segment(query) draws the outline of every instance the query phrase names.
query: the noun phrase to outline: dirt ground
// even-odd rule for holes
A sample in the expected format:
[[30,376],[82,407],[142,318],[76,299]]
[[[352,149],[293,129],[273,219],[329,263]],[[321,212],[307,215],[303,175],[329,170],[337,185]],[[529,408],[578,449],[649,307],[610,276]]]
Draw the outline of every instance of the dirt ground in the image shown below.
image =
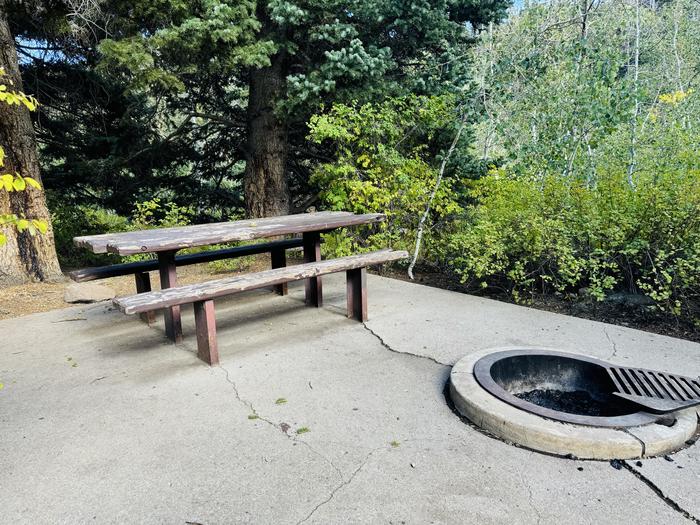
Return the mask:
[[[54,283],[32,283],[10,287],[0,288],[0,320],[73,306],[63,300],[65,289],[73,282],[66,276],[65,281]],[[268,268],[270,264],[269,256],[261,255],[246,261],[234,270],[221,269],[219,265],[204,264],[187,266],[178,268],[178,284],[189,284],[234,275],[238,273],[256,271]],[[94,281],[94,282],[112,288],[119,295],[129,295],[135,293],[134,277],[129,275]],[[151,280],[154,290],[159,288],[157,275],[152,274]]]

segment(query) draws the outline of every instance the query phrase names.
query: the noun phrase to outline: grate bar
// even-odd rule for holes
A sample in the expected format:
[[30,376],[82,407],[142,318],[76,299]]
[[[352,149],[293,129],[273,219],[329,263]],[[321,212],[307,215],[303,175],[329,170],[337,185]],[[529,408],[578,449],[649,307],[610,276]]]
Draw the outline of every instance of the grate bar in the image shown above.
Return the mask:
[[649,397],[656,397],[654,393],[645,385],[645,383],[640,376],[640,370],[631,369],[630,374],[641,388],[640,390],[644,396]]
[[610,368],[609,370],[613,371],[614,375],[618,376],[624,387],[620,390],[624,393],[631,394],[635,393],[632,387],[629,383],[625,376],[623,375],[621,370],[616,368]]
[[648,386],[649,386],[654,397],[664,398],[664,396],[652,379],[646,370],[639,369],[638,372]]
[[650,370],[624,367],[609,366],[607,370],[617,392],[614,394],[643,406],[648,410],[658,413],[667,413],[700,404],[700,382],[694,378]]
[[695,396],[700,397],[700,385],[697,381],[690,380],[687,378],[683,378],[683,379],[689,386],[693,392],[694,392]]
[[668,374],[662,373],[660,371],[659,375],[664,378],[667,384],[673,392],[676,397],[680,400],[684,400],[684,396],[683,394],[669,376]]
[[686,399],[692,399],[694,396],[692,392],[686,386],[683,381],[681,381],[679,377],[675,376],[671,376],[671,377],[679,387]]
[[617,370],[614,368],[609,368],[608,371],[609,375],[613,382],[616,388],[619,392],[626,392],[626,390],[622,385],[617,375]]
[[636,383],[632,378],[631,369],[626,368],[622,368],[620,371],[621,375],[626,378],[630,389],[630,393],[636,395],[644,395],[639,389]]
[[655,380],[661,390],[663,399],[664,398],[673,400],[674,398],[672,394],[666,386],[664,382],[659,377],[656,372],[649,371],[650,376]]

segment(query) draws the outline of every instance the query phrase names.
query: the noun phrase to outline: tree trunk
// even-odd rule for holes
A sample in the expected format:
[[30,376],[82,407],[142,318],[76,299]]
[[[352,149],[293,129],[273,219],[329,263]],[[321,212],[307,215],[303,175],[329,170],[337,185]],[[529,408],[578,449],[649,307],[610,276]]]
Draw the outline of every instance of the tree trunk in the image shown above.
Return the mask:
[[287,174],[288,140],[286,124],[275,116],[275,105],[285,95],[285,61],[284,52],[271,57],[271,66],[252,71],[250,75],[247,117],[247,154],[244,181],[246,212],[249,217],[262,217],[289,214],[290,198]]
[[[0,247],[0,284],[4,285],[35,281],[59,280],[63,278],[57,259],[49,215],[43,191],[27,187],[24,191],[9,193],[0,189],[0,214],[13,214],[31,219],[42,219],[50,223],[47,234],[32,236],[27,231],[20,233],[13,227],[6,228],[7,243]],[[41,181],[37,156],[37,148],[35,135],[28,109],[23,106],[0,104],[0,143],[6,152],[5,165],[2,169],[3,173],[18,173]],[[0,0],[0,68],[4,68],[6,76],[4,80],[11,79],[13,83],[10,89],[22,92],[22,84],[15,46],[4,8],[4,1]]]

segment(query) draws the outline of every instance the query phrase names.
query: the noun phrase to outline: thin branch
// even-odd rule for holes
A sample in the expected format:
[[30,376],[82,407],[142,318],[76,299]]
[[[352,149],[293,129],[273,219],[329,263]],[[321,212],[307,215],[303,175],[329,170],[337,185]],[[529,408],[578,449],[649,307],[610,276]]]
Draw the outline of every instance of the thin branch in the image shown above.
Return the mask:
[[462,120],[448,151],[442,161],[436,181],[431,193],[425,209],[419,221],[414,252],[413,257],[408,269],[408,275],[413,281],[414,277],[413,272],[420,250],[425,224],[431,209],[432,204],[442,181],[447,163],[452,155],[463,132],[467,124],[465,115]]

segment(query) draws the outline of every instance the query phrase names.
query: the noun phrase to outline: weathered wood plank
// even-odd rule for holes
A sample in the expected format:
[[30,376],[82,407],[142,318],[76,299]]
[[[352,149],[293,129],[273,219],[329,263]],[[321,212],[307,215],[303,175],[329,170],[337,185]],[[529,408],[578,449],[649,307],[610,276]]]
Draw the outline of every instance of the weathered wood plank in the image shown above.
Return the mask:
[[194,302],[194,311],[197,342],[198,358],[213,366],[219,364],[219,357],[216,333],[216,324],[214,304],[213,300]]
[[[273,269],[286,267],[286,251],[282,249],[273,249],[271,252],[271,268]],[[287,295],[288,291],[287,283],[283,283],[274,286],[273,288],[277,294],[283,296]]]
[[[150,274],[146,272],[134,273],[136,289],[137,293],[146,293],[152,291],[150,278]],[[155,320],[155,312],[151,311],[149,312],[144,312],[140,314],[142,320],[148,324],[149,326],[153,324]]]
[[[183,266],[264,253],[302,247],[304,241],[300,238],[282,240],[223,249],[205,251],[193,254],[180,255],[176,256],[175,261],[176,266]],[[108,266],[82,269],[69,272],[70,278],[77,282],[83,282],[125,275],[157,271],[159,267],[157,259],[143,261],[139,261],[131,263],[115,264]]]
[[366,267],[355,269],[347,270],[346,274],[347,302],[347,316],[358,321],[363,322],[367,321],[367,297],[366,274]]
[[[177,282],[175,260],[175,251],[169,251],[167,252],[159,252],[158,257],[161,288],[161,291],[177,287]],[[166,336],[174,342],[179,343],[182,341],[182,335],[181,314],[179,305],[174,305],[165,309],[164,314],[164,319]],[[136,294],[142,296],[146,296],[151,294]]]
[[343,271],[385,263],[407,258],[409,254],[405,251],[396,251],[388,249],[374,252],[274,269],[212,281],[124,297],[115,298],[113,302],[123,312],[131,314],[212,299],[236,293]]
[[96,253],[113,253],[121,255],[177,250],[185,248],[291,234],[299,234],[312,231],[327,231],[342,227],[381,222],[384,218],[384,214],[371,214],[357,215],[347,212],[318,212],[313,213],[189,226],[79,237],[74,238],[74,244],[79,247],[85,247]]
[[[304,262],[309,263],[321,260],[321,241],[319,232],[308,232],[303,234],[304,252]],[[305,280],[305,301],[306,305],[316,307],[321,307],[323,303],[322,284],[322,279],[319,277],[313,277]]]

